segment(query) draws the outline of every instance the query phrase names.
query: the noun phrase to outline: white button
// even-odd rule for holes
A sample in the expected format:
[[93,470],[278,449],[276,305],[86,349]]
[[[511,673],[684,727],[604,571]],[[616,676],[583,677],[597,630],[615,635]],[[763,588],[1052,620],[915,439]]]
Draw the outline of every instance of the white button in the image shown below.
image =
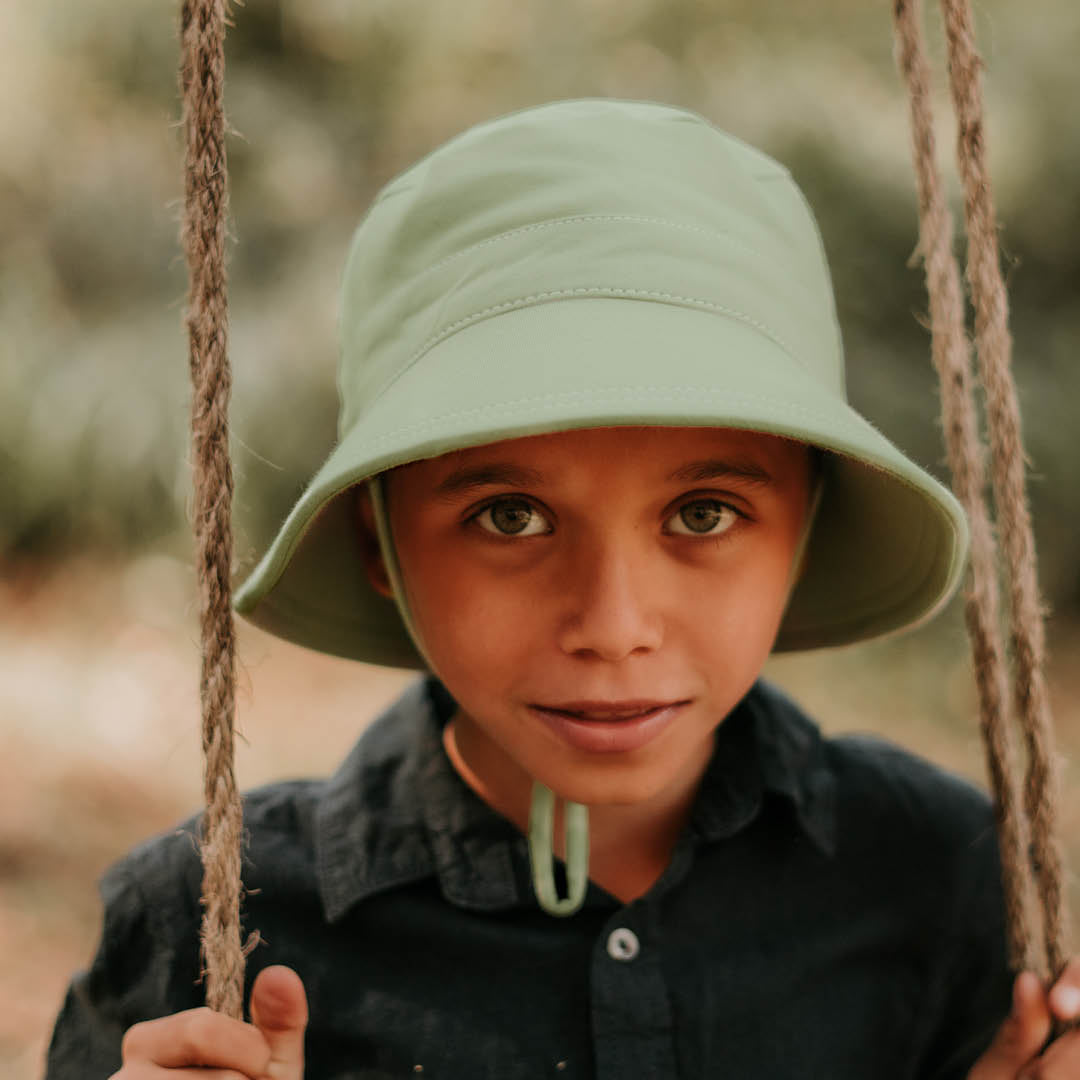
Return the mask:
[[607,943],[607,951],[610,957],[616,960],[623,961],[633,960],[640,952],[640,944],[636,935],[629,928],[616,928],[609,936]]

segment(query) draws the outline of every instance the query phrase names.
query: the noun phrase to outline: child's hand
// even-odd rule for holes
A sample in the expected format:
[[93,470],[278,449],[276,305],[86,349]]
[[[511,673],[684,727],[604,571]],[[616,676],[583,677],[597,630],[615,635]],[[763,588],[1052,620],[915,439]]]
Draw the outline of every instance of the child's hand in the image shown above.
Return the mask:
[[1012,1012],[1000,1028],[993,1042],[969,1074],[969,1080],[1080,1080],[1080,1030],[1067,1031],[1039,1054],[1050,1032],[1053,1019],[1066,1022],[1080,1018],[1080,956],[1072,960],[1048,994],[1032,972],[1021,973],[1014,984]]
[[151,1080],[173,1070],[197,1070],[178,1075],[225,1080],[302,1080],[304,1069],[304,1033],[308,1018],[306,997],[300,977],[290,968],[275,965],[260,972],[252,987],[250,1007],[253,1024],[244,1023],[202,1007],[134,1025],[126,1033],[122,1044],[123,1066],[110,1080]]

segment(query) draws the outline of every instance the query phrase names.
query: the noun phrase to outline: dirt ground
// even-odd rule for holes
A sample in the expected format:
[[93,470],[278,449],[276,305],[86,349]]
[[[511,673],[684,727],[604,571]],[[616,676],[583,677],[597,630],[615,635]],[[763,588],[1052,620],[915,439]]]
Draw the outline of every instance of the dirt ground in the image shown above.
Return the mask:
[[[95,882],[106,866],[137,842],[170,827],[199,807],[201,796],[197,694],[198,645],[191,569],[165,555],[151,555],[123,565],[77,562],[37,574],[24,570],[0,580],[0,1011],[0,1074],[13,1080],[37,1078],[55,1015],[71,975],[86,964],[96,945],[101,915]],[[767,673],[791,690],[828,730],[879,731],[983,784],[982,752],[975,728],[973,692],[960,623],[953,610],[931,628],[870,645],[774,659]],[[237,771],[242,788],[288,776],[324,774],[335,767],[367,722],[414,676],[329,658],[278,641],[241,623]],[[1071,866],[1080,867],[1080,668],[1080,629],[1051,626],[1053,703],[1065,765],[1062,832],[1069,840]]]

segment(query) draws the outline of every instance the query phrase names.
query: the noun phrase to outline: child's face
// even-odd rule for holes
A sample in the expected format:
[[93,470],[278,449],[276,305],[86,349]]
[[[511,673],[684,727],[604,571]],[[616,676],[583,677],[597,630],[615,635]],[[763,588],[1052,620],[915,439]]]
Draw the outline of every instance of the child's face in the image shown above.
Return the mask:
[[[755,681],[774,641],[792,582],[793,559],[808,506],[810,469],[807,447],[775,436],[726,429],[626,427],[579,430],[509,440],[410,464],[393,470],[386,487],[391,527],[413,619],[435,670],[459,704],[481,758],[523,781],[534,777],[574,802],[628,804],[660,796],[700,770],[711,753],[711,733]],[[637,719],[601,719],[594,714],[602,703],[666,704]],[[369,570],[380,591],[387,591],[369,543]]]

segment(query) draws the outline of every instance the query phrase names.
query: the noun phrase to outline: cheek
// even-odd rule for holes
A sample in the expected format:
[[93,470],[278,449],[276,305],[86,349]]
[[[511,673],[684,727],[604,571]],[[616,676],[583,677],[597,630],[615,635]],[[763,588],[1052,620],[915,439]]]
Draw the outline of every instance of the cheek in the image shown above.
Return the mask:
[[467,563],[444,560],[437,564],[420,562],[411,578],[405,572],[412,612],[419,632],[437,669],[448,676],[459,674],[475,677],[479,674],[495,680],[521,666],[520,658],[535,652],[542,621],[539,605],[519,593],[498,588],[488,574]]
[[778,548],[719,574],[702,577],[695,583],[697,591],[693,604],[688,608],[689,620],[699,638],[720,650],[732,665],[756,660],[770,652],[786,604],[789,561],[786,551]]

